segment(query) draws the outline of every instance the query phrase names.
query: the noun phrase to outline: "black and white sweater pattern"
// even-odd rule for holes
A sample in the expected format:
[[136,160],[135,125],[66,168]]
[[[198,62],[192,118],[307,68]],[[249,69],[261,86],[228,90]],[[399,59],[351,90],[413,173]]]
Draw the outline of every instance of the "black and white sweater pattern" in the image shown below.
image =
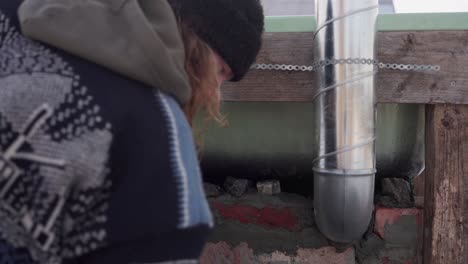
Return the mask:
[[[153,261],[176,260],[179,256],[160,256],[158,252],[140,252],[130,249],[133,242],[147,241],[156,246],[176,244],[178,232],[200,228],[206,231],[213,223],[204,195],[190,129],[178,105],[171,97],[102,68],[31,40],[20,34],[16,23],[0,6],[0,263],[62,263],[118,245],[141,256],[133,261]],[[157,242],[158,237],[171,237],[170,241]],[[113,259],[112,251],[105,257],[95,259]],[[202,243],[203,236],[192,241]],[[191,252],[179,259],[191,258]],[[171,236],[159,235],[168,232]]]

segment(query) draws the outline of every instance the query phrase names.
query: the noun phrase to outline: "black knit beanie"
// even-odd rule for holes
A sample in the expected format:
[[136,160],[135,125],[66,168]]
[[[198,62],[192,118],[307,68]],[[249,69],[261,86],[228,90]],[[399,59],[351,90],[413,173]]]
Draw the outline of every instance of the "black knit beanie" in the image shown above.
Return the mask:
[[234,74],[232,81],[237,81],[242,79],[254,61],[261,47],[261,37],[264,30],[264,20],[263,9],[259,0],[168,0],[176,15],[181,21],[189,26],[193,31],[222,57],[231,68]]

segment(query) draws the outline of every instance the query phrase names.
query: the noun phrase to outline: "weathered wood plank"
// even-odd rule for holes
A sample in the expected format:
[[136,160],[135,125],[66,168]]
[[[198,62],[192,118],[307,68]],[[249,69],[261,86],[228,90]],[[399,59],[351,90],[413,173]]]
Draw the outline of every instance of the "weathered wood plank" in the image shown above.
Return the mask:
[[425,229],[424,252],[424,264],[443,264],[447,263],[460,264],[468,263],[468,106],[454,105],[434,105],[427,106],[426,141],[426,172],[424,216]]
[[[441,70],[437,72],[422,72],[391,70],[380,70],[377,77],[377,101],[383,103],[421,103],[428,104],[441,103],[468,104],[468,31],[416,31],[414,32],[378,32],[377,39],[378,59],[384,62],[407,64],[436,64],[441,66]],[[310,101],[318,88],[314,85],[313,73],[307,72],[291,72],[251,70],[243,81],[236,83],[226,83],[223,87],[223,99],[227,101]],[[313,44],[313,33],[265,33],[264,44],[256,63],[268,63],[310,65],[313,60],[312,48]]]

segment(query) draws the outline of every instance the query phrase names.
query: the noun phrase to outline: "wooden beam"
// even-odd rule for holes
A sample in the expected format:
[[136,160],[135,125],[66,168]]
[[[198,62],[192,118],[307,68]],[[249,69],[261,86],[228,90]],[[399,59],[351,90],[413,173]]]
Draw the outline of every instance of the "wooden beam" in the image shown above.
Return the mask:
[[434,105],[427,106],[426,137],[426,172],[424,218],[425,227],[424,242],[424,264],[443,264],[447,263],[460,264],[468,263],[468,106],[454,105]]
[[[439,103],[468,104],[468,31],[413,31],[411,32],[378,32],[377,37],[377,57],[381,62],[404,64],[433,64],[440,65],[441,69],[439,72],[421,72],[394,70],[380,70],[377,76],[377,100],[381,103],[413,103],[432,104]],[[310,101],[317,90],[312,73],[308,72],[294,72],[251,70],[243,81],[236,83],[226,83],[222,88],[224,101]],[[263,48],[258,56],[257,63],[291,64],[298,65],[310,65],[313,61],[313,33],[309,32],[301,33],[289,32],[291,33],[265,33]]]

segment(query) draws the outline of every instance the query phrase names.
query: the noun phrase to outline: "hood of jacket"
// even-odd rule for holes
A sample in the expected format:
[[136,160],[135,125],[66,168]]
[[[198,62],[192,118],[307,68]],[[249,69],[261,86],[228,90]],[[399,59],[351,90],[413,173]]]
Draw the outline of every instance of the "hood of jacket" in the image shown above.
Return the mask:
[[191,90],[184,67],[184,46],[178,30],[176,19],[170,6],[166,0],[25,0],[19,8],[18,13],[22,30],[25,35],[43,42],[88,60],[131,78],[142,82],[152,87],[156,87],[175,97],[180,104],[186,103],[190,98]]

